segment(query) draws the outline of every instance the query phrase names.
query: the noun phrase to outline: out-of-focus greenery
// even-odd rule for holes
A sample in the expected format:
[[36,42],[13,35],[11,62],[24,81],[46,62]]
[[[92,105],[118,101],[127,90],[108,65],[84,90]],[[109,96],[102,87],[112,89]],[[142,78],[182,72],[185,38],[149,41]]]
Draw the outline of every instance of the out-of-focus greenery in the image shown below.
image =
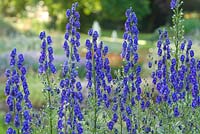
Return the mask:
[[[132,7],[134,11],[137,15],[138,20],[141,21],[144,17],[150,13],[150,6],[149,8],[150,1],[148,0],[131,0],[133,1],[127,0],[103,0],[101,1],[102,7],[102,12],[100,12],[99,19],[100,20],[104,23],[103,20],[108,20],[106,21],[111,23],[104,24],[106,27],[107,28],[111,28],[113,27],[113,23],[119,23],[124,21],[125,20],[125,16],[124,13],[127,8]],[[114,28],[116,28],[115,26]]]
[[185,29],[185,33],[187,34],[196,30],[200,30],[200,19],[187,19],[183,22]]
[[125,19],[125,17],[124,13],[127,8],[132,7],[134,11],[137,15],[137,18],[140,20],[145,16],[150,13],[150,10],[149,6],[150,2],[149,0],[136,0],[132,1],[124,0],[102,0],[102,10],[103,10],[102,14],[102,18],[104,18],[108,20],[119,21],[121,21]]
[[[26,18],[27,14],[27,9],[33,9],[39,5],[42,5],[43,7],[47,7],[48,12],[50,17],[51,17],[50,22],[45,24],[48,29],[57,29],[64,31],[64,29],[66,22],[65,12],[67,8],[69,8],[74,1],[79,3],[78,11],[79,10],[81,17],[80,19],[81,23],[81,31],[86,32],[91,27],[94,20],[98,20],[100,22],[100,26],[105,29],[113,29],[122,30],[125,19],[124,13],[127,8],[132,7],[136,13],[139,21],[139,26],[140,30],[147,32],[151,32],[158,27],[165,25],[171,21],[169,18],[171,12],[169,6],[170,0],[165,1],[163,0],[56,0],[58,1],[52,0],[1,0],[0,9],[0,16],[13,17],[22,18]],[[187,9],[187,12],[195,11],[195,12],[199,13],[199,9],[198,6],[200,2],[199,0],[191,0],[193,1],[184,0],[184,9]],[[35,23],[38,27],[42,24]],[[35,12],[34,10],[31,12]],[[187,33],[187,28],[186,31]]]
[[1,134],[5,134],[8,126],[4,123],[4,117],[5,113],[1,111],[0,112],[0,132]]
[[[108,23],[106,22],[110,21],[114,23],[117,23],[121,25],[125,19],[124,15],[125,11],[128,7],[132,6],[137,14],[137,16],[140,20],[150,13],[150,11],[149,4],[150,4],[149,0],[136,0],[132,1],[126,0],[66,0],[57,0],[59,1],[51,0],[43,0],[44,4],[48,8],[49,16],[51,16],[51,22],[49,25],[50,28],[59,28],[63,30],[63,26],[65,25],[66,21],[65,16],[62,15],[65,14],[66,9],[70,7],[72,3],[76,1],[80,3],[78,8],[81,15],[81,23],[83,27],[82,30],[85,30],[92,25],[93,21],[96,19],[100,20],[102,24],[109,26],[113,26],[111,25],[107,25]],[[0,9],[1,13],[0,14],[4,16],[26,16],[26,12],[25,10],[27,6],[35,6],[41,1],[37,0],[19,0],[21,1],[15,0],[3,0],[0,5]]]
[[0,36],[7,35],[11,34],[9,33],[16,34],[17,32],[17,31],[14,27],[4,20],[2,19],[4,18],[0,17]]
[[26,0],[1,0],[0,8],[1,14],[5,15],[14,16],[18,14],[19,13],[20,13],[25,10],[26,5],[31,3],[35,0],[30,0],[30,2],[29,2]]

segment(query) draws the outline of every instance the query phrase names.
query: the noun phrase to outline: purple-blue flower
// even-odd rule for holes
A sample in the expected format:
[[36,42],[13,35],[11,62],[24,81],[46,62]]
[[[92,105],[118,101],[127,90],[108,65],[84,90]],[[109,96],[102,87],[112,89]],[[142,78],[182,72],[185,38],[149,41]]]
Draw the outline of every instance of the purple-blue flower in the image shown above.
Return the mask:
[[170,4],[170,8],[173,9],[175,9],[176,8],[178,3],[177,0],[171,0]]
[[114,123],[115,122],[111,121],[107,123],[107,126],[109,130],[112,130],[114,125]]
[[[5,123],[8,124],[13,124],[12,128],[8,128],[7,133],[12,134],[16,133],[14,129],[14,128],[18,128],[22,127],[22,123],[20,123],[27,119],[25,119],[20,116],[25,110],[26,108],[26,111],[30,111],[28,110],[32,108],[31,100],[30,102],[29,98],[30,92],[29,93],[28,85],[26,81],[26,74],[27,72],[25,67],[24,66],[24,59],[25,61],[23,54],[21,54],[17,55],[17,51],[18,50],[14,49],[11,51],[10,58],[10,69],[7,69],[5,73],[7,80],[5,88],[5,94],[7,97],[7,102],[6,100],[8,107],[8,112],[5,116]],[[31,128],[27,128],[28,132]],[[27,124],[30,125],[30,122]]]
[[[80,60],[79,51],[78,53],[78,48],[80,45],[80,40],[81,36],[79,32],[78,33],[78,29],[80,29],[80,21],[79,23],[80,16],[78,12],[76,9],[78,5],[78,3],[73,3],[71,9],[67,9],[66,14],[67,20],[68,18],[68,22],[66,25],[65,40],[63,46],[63,48],[65,52],[66,59],[63,64],[62,67],[62,74],[60,82],[60,88],[61,94],[60,105],[58,115],[59,115],[59,119],[57,124],[57,128],[59,133],[66,133],[64,128],[64,123],[69,122],[66,124],[68,129],[66,131],[72,130],[73,133],[83,134],[83,128],[81,124],[81,122],[83,119],[83,115],[80,106],[80,104],[83,100],[82,90],[82,86],[80,82],[77,81],[78,72],[77,69],[77,64]],[[67,112],[70,114],[66,115],[63,114]],[[62,117],[67,116],[67,119]],[[73,111],[71,110],[73,107]]]
[[174,110],[174,116],[177,117],[180,115],[178,108],[179,107],[175,107]]
[[[47,39],[45,35],[42,39],[41,50],[40,54],[41,52],[41,54],[38,61],[39,61],[38,72],[40,74],[47,73],[48,69],[49,71],[50,69],[51,73],[55,74],[56,72],[56,68],[54,64],[53,63],[54,59],[53,52],[52,41],[51,36],[47,36]],[[43,32],[40,33],[40,34],[41,35]]]

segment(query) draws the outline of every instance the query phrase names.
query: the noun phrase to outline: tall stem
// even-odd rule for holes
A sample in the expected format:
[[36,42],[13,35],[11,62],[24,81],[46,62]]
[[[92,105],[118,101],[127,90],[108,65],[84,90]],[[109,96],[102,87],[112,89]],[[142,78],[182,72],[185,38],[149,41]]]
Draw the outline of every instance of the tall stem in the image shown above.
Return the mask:
[[53,134],[53,127],[52,123],[53,125],[52,120],[52,111],[51,106],[52,108],[51,101],[51,97],[50,92],[48,92],[49,100],[49,108],[50,106],[49,111],[50,109],[49,114],[50,118],[49,116],[50,120],[49,118],[50,128],[50,134]]
[[121,131],[120,129],[120,134],[123,134],[123,127],[122,118],[122,114],[120,109],[120,125]]
[[138,126],[138,133],[140,133],[140,121],[139,123],[140,119],[140,115],[139,112],[140,114],[139,108],[140,110],[140,104],[138,99],[138,106],[137,110],[138,114],[137,112],[138,116],[137,118]]
[[67,134],[67,126],[66,122],[67,118],[66,116],[67,112],[66,110],[66,106],[64,106],[65,111],[63,112],[65,112],[64,119],[64,134]]
[[[14,98],[14,103],[13,110],[14,114],[13,112],[14,115],[12,116],[16,116],[16,112],[15,107],[16,109],[16,100]],[[17,134],[20,134],[20,130],[21,129],[17,128]],[[18,116],[19,116],[19,115],[18,114]]]
[[174,36],[175,50],[176,48],[175,53],[175,57],[177,62],[176,67],[176,71],[178,70],[179,66],[179,61],[178,63],[179,57],[178,57],[179,55],[179,45],[183,39],[184,37],[183,38],[184,34],[184,27],[183,23],[182,23],[184,19],[183,18],[183,14],[181,6],[183,3],[183,2],[178,0],[177,3],[177,5],[173,11],[174,12],[173,19],[173,26]]
[[175,57],[177,62],[176,66],[176,70],[178,70],[179,62],[178,64],[178,60],[179,46],[178,48],[179,44],[179,35],[180,37],[179,32],[179,13],[178,6],[175,10],[175,28],[176,26],[175,35],[175,48],[176,46]]
[[[73,48],[72,44],[70,44],[70,50],[69,63],[68,62],[69,67],[68,76],[66,76],[70,79],[69,80],[71,79],[72,65],[72,58],[73,54],[72,56]],[[74,108],[73,110],[74,106],[73,105],[71,109],[71,106],[69,106],[69,112],[70,116],[69,114],[70,120],[72,123],[73,125],[73,112]],[[68,134],[67,129],[67,124],[66,126],[67,119],[66,115],[67,113],[67,109],[65,106],[65,116],[64,121],[65,125],[64,128],[65,134]],[[73,131],[74,130],[74,126],[72,126]],[[71,129],[69,133],[72,133]],[[71,97],[70,102],[72,100],[73,101]],[[70,104],[72,104],[71,102]]]
[[[48,96],[49,110],[49,120],[50,130],[50,134],[53,134],[53,127],[52,114],[52,109],[51,96],[50,91],[48,91]],[[48,85],[49,87],[50,85],[50,83],[49,76],[46,72],[46,74]]]
[[[95,115],[94,120],[94,134],[96,134],[97,122],[97,113],[96,102],[97,104],[96,95],[96,88],[95,90],[95,100],[94,113],[94,117]],[[95,85],[96,85],[96,84],[95,83]]]
[[[95,60],[93,55],[92,59],[93,65],[92,73],[93,71],[93,78],[94,82],[93,80],[94,84],[94,127],[93,134],[96,134],[97,128],[97,102],[96,87],[96,83],[95,68]],[[94,51],[93,49],[93,53],[94,55]]]

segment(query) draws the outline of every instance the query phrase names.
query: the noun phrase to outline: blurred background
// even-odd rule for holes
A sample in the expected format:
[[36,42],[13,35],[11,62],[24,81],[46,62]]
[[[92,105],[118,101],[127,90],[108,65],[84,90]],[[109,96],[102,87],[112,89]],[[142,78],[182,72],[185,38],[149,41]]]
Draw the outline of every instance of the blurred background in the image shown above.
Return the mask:
[[[52,36],[55,55],[55,61],[58,71],[65,58],[64,53],[62,48],[62,44],[64,40],[65,25],[67,21],[65,13],[66,9],[70,7],[75,0],[42,0],[44,1],[36,0],[0,0],[0,113],[1,123],[3,120],[3,115],[6,110],[4,90],[6,78],[4,76],[5,69],[9,64],[9,53],[13,48],[17,48],[18,53],[23,53],[25,56],[25,64],[29,71],[27,76],[30,92],[38,95],[31,95],[31,99],[34,107],[39,107],[46,102],[42,97],[41,91],[43,87],[37,74],[37,63],[40,52],[40,41],[38,37],[40,31],[45,30],[47,34]],[[149,59],[149,53],[153,56],[156,46],[156,41],[158,37],[157,29],[166,27],[166,29],[170,31],[172,11],[171,11],[169,6],[170,0],[78,0],[79,4],[78,10],[79,10],[81,17],[80,19],[81,23],[81,47],[79,50],[82,58],[79,69],[79,78],[84,82],[85,71],[84,66],[84,58],[86,50],[84,46],[85,39],[88,37],[87,34],[88,29],[92,27],[99,31],[101,38],[99,39],[103,40],[105,45],[108,45],[110,52],[108,56],[111,62],[112,69],[112,73],[121,66],[122,61],[120,57],[122,38],[124,28],[125,16],[125,12],[127,8],[132,7],[138,18],[138,26],[140,31],[139,40],[139,52],[140,56],[139,63],[142,65],[143,69],[142,75],[146,77],[149,76],[149,71],[147,68],[147,63]],[[184,4],[183,8],[185,13],[184,17],[185,35],[186,39],[192,39],[194,44],[193,48],[197,51],[200,47],[200,0],[183,0]],[[5,125],[0,125],[0,134],[2,129]],[[196,56],[200,57],[199,51]]]

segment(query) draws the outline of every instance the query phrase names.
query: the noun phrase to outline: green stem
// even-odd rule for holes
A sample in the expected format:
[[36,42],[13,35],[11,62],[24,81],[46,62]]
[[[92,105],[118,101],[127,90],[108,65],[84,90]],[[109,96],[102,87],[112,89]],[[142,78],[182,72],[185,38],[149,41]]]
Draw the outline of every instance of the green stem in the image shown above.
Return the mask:
[[51,106],[52,108],[51,100],[51,96],[49,91],[48,93],[49,107],[50,107],[49,109],[50,111],[49,112],[49,116],[50,130],[50,134],[53,134],[53,126],[52,115],[52,111]]
[[[93,133],[96,134],[97,124],[97,105],[96,107],[97,101],[96,88],[96,79],[95,74],[94,67],[93,67],[93,71],[94,83],[94,129]],[[95,65],[94,60],[93,58],[93,66],[94,66]]]
[[[48,91],[48,96],[49,110],[49,120],[50,130],[50,134],[53,134],[53,127],[52,114],[52,109],[51,96],[50,91]],[[46,72],[47,83],[48,81],[48,86],[52,86],[50,84],[49,76]]]
[[[16,116],[16,109],[15,111],[16,105],[16,100],[14,99],[13,114],[13,116]],[[21,129],[17,128],[17,134],[20,134],[20,130]],[[18,114],[18,116],[19,116],[19,115]]]
[[[74,102],[72,102],[73,105],[71,111],[71,116],[72,128],[73,132],[75,129],[75,125],[73,125],[74,123],[73,124],[74,118]],[[73,101],[73,100],[72,99],[72,101]]]
[[67,124],[66,123],[67,119],[66,114],[67,114],[66,107],[66,105],[64,109],[65,109],[64,113],[65,111],[64,120],[64,134],[67,134]]
[[[50,131],[49,129],[50,132],[48,133],[53,134],[53,128],[52,113],[52,106],[51,99],[51,95],[50,91],[46,91],[48,92],[48,97],[47,95],[48,99],[48,108],[49,112],[48,110],[49,114],[49,123]],[[48,88],[51,88],[51,83],[49,78],[49,74],[50,70],[48,68],[47,72],[45,72],[47,83]],[[45,61],[48,61],[47,55],[45,58]],[[47,51],[47,48],[45,48],[45,51]]]
[[176,70],[178,70],[179,62],[178,64],[178,60],[179,46],[178,48],[179,44],[179,35],[180,37],[179,32],[179,18],[180,20],[179,15],[179,11],[178,6],[175,10],[175,24],[176,28],[175,35],[175,48],[176,46],[175,57],[177,62],[176,66]]
[[[93,55],[92,58],[92,66],[93,70],[92,68],[92,74],[94,86],[94,127],[93,130],[94,128],[93,133],[94,134],[98,133],[97,132],[97,102],[96,87],[96,82],[95,67],[95,60]],[[92,54],[94,54],[94,49],[92,49]]]
[[137,112],[138,116],[137,118],[139,118],[137,120],[138,124],[138,130],[139,134],[140,134],[140,122],[139,124],[140,118],[138,117],[140,117],[139,111],[140,113],[139,108],[140,110],[140,104],[138,100],[138,106],[137,110],[138,114]]
[[96,90],[95,93],[95,101],[94,114],[95,118],[94,116],[94,134],[96,134],[97,122],[97,115],[96,102],[97,104],[96,97]]
[[[64,111],[65,113],[64,118],[65,116],[64,121],[64,130],[65,132],[63,133],[67,134],[68,133],[67,130],[67,126],[66,121],[67,123],[67,118],[66,113],[67,115],[67,109],[65,105]],[[72,56],[73,48],[71,43],[70,46],[70,54],[69,61],[68,65],[70,66],[72,62]],[[66,77],[68,77],[70,80],[71,76],[72,75],[70,75],[72,70],[71,69],[72,65],[70,68],[69,66],[69,70],[68,73]],[[70,114],[73,113],[73,109],[71,109],[70,105],[69,108],[69,112]],[[73,116],[73,115],[69,117],[71,117],[71,121],[73,121]],[[70,132],[72,132],[71,129]],[[74,126],[73,127],[74,129]]]
[[122,114],[120,110],[120,125],[121,131],[120,129],[121,134],[123,134],[123,127],[122,118]]

